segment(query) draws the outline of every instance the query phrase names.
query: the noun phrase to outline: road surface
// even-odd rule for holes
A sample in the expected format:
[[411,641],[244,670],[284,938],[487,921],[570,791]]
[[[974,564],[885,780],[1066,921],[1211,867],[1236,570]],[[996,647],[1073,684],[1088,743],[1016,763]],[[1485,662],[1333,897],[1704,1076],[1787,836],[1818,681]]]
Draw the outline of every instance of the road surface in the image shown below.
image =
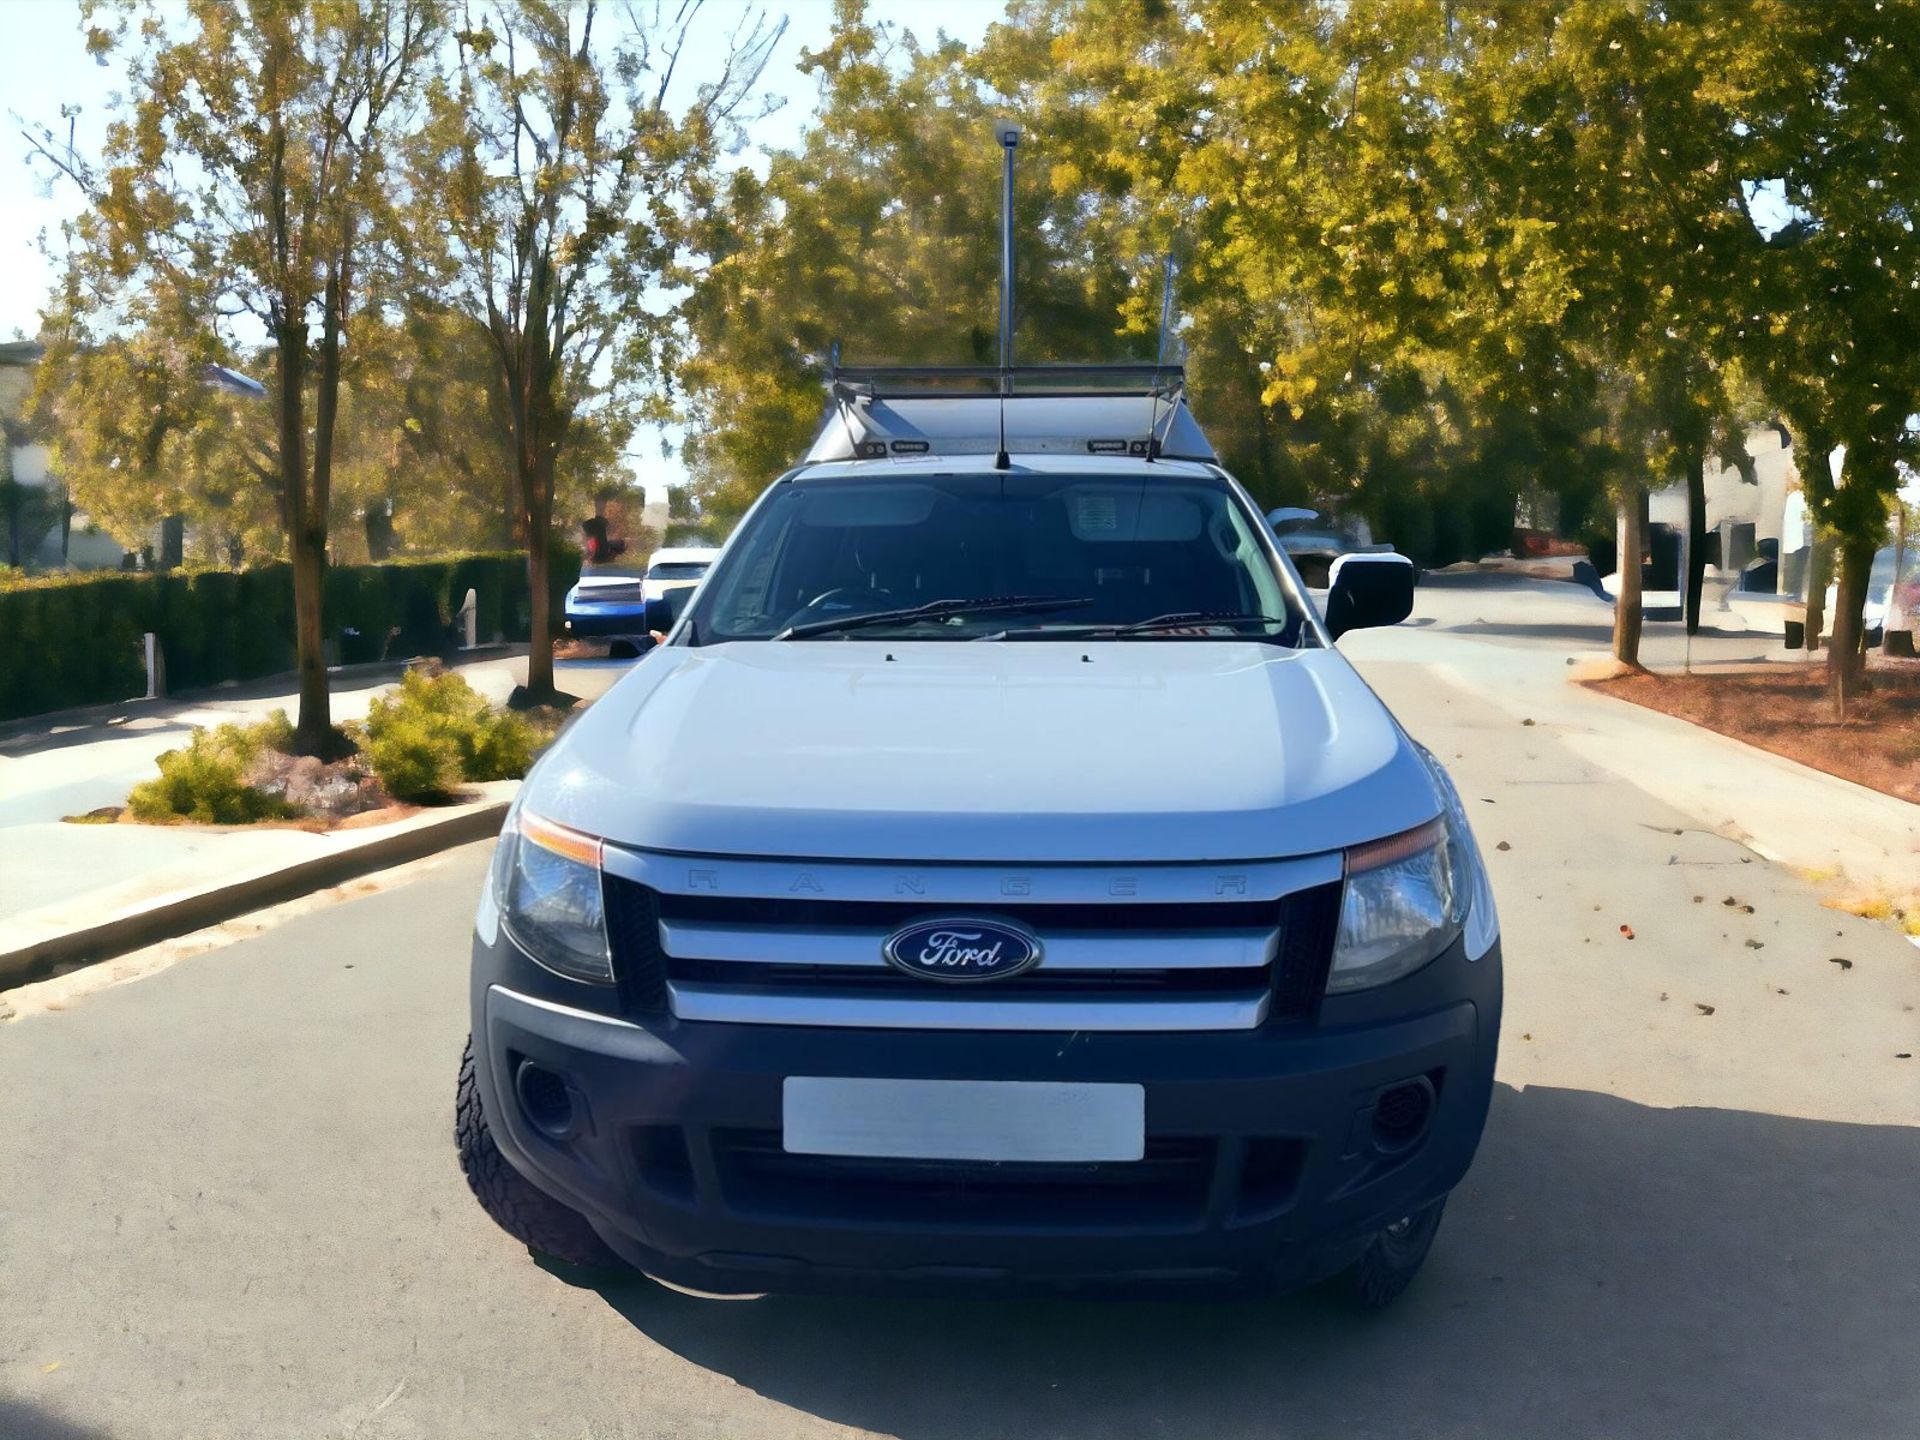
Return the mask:
[[[1445,672],[1366,651],[1368,678],[1457,775],[1492,865],[1504,922],[1509,992],[1499,1087],[1483,1149],[1417,1285],[1387,1314],[1363,1316],[1329,1294],[1229,1305],[701,1300],[642,1283],[582,1289],[539,1267],[486,1221],[465,1192],[450,1145],[452,1083],[465,1029],[465,933],[486,855],[476,846],[387,891],[297,914],[258,936],[46,1010],[46,992],[17,992],[18,1018],[0,1027],[0,1436],[25,1437],[758,1437],[885,1435],[914,1440],[1075,1437],[1887,1436],[1920,1434],[1920,1228],[1912,1224],[1920,1159],[1920,1059],[1920,953],[1890,930],[1825,909],[1808,885],[1593,763],[1571,724],[1531,724],[1461,680],[1459,645]],[[1520,647],[1560,642],[1498,631],[1477,647],[1496,677]],[[1475,623],[1442,594],[1421,601],[1437,628]]]

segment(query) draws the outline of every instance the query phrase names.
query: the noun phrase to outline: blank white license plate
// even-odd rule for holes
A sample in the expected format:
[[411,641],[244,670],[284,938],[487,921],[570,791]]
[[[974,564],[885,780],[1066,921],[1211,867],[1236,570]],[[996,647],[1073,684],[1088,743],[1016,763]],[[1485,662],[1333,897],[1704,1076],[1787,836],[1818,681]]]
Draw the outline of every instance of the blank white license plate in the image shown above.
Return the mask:
[[783,1142],[786,1152],[840,1156],[949,1160],[1057,1162],[1138,1161],[1144,1154],[1144,1087],[1137,1084],[913,1080],[787,1076],[783,1086]]

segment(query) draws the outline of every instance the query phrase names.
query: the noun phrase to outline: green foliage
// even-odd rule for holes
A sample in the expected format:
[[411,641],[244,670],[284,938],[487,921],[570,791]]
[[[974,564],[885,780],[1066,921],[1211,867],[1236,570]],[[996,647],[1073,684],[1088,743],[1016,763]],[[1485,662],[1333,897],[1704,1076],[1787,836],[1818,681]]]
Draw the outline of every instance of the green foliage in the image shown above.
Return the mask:
[[[0,587],[0,720],[136,696],[144,690],[143,632],[157,632],[170,688],[177,691],[282,673],[293,664],[291,633],[293,598],[289,566],[271,565],[248,571],[20,578]],[[530,612],[525,558],[497,553],[328,570],[324,622],[335,637],[350,625],[372,641],[370,653],[342,655],[342,661],[405,658],[442,651],[445,629],[469,588],[476,592],[479,641],[526,639]],[[556,606],[578,575],[579,556],[556,549],[550,564],[550,602]]]
[[[527,542],[536,585],[568,472],[606,471],[640,419],[664,417],[643,384],[659,377],[658,353],[671,329],[648,301],[673,270],[681,210],[704,195],[711,160],[738,139],[764,62],[786,26],[759,14],[744,17],[716,74],[679,104],[672,77],[699,6],[625,8],[624,23],[595,9],[533,0],[496,0],[456,32],[452,66],[429,90],[425,124],[414,142],[415,186],[426,207],[412,236],[444,245],[433,259],[445,302],[463,315],[486,316],[512,460],[514,528]],[[526,686],[534,694],[553,689],[548,615],[537,613]]]
[[398,800],[429,800],[444,797],[460,783],[519,778],[527,772],[539,739],[532,726],[519,715],[494,709],[460,675],[410,668],[396,691],[372,701],[366,723],[363,751],[383,786]]
[[[830,43],[802,58],[820,88],[816,117],[796,151],[774,154],[764,180],[743,167],[717,184],[687,219],[686,245],[700,263],[680,276],[694,286],[681,311],[685,341],[669,352],[685,395],[686,459],[699,489],[700,511],[729,522],[801,451],[818,422],[825,365],[836,342],[849,363],[996,363],[1001,153],[990,137],[994,116],[1024,111],[1018,99],[1050,68],[1045,17],[1026,12],[1031,31],[1000,27],[979,55],[952,44],[930,49],[843,6]],[[1071,137],[1034,123],[1020,149],[1022,180],[1016,199],[1019,324],[1015,357],[1022,361],[1107,359],[1153,353],[1148,339],[1119,340],[1131,255],[1092,243],[1090,187],[1049,179],[1072,156]],[[694,496],[675,492],[668,497],[675,521],[694,519]]]
[[[392,197],[399,192],[390,131],[411,111],[421,70],[434,48],[441,6],[420,0],[374,5],[247,4],[240,0],[196,0],[162,11],[127,0],[88,3],[88,48],[103,65],[124,45],[127,80],[98,163],[82,160],[43,126],[31,139],[36,157],[79,184],[89,203],[64,229],[68,268],[50,315],[56,375],[79,372],[54,403],[67,405],[57,448],[72,461],[80,485],[124,533],[149,509],[182,514],[227,492],[238,529],[264,515],[277,523],[295,563],[301,747],[315,753],[331,739],[320,622],[338,400],[357,351],[346,339],[362,311],[374,309],[402,235]],[[207,368],[237,349],[239,316],[264,331],[271,353],[271,405],[213,403]]]
[[297,812],[285,802],[246,783],[247,770],[263,749],[285,749],[292,741],[292,726],[283,710],[276,710],[266,722],[246,727],[228,723],[210,731],[196,726],[186,747],[168,751],[158,757],[159,776],[134,786],[127,805],[134,817],[151,824],[182,820],[205,824],[242,824],[293,817]]
[[370,725],[368,739],[360,748],[386,791],[397,800],[409,801],[441,799],[452,792],[462,779],[460,747],[445,723],[428,716],[413,714],[386,719],[376,731]]

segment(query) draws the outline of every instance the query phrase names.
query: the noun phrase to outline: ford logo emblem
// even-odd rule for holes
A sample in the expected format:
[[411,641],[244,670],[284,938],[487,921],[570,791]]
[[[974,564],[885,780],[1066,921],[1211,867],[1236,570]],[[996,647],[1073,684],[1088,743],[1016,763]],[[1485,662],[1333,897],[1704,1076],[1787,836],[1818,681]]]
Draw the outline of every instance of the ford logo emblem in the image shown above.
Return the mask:
[[1040,939],[1025,928],[1007,922],[972,918],[946,918],[913,924],[892,934],[883,944],[883,956],[894,966],[913,975],[947,982],[974,982],[1006,978],[1033,968],[1043,958]]

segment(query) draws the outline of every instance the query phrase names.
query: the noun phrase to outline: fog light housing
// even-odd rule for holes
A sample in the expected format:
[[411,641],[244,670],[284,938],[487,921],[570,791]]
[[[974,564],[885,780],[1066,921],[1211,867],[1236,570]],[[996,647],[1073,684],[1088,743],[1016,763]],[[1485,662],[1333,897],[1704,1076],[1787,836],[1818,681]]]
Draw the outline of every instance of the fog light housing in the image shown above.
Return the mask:
[[580,1118],[573,1091],[562,1076],[531,1060],[522,1060],[515,1073],[515,1093],[523,1114],[535,1129],[550,1139],[561,1141],[572,1138],[580,1129]]
[[1372,1121],[1372,1138],[1375,1149],[1386,1154],[1399,1154],[1411,1148],[1424,1138],[1431,1126],[1437,1099],[1433,1084],[1425,1075],[1387,1087],[1375,1100]]

